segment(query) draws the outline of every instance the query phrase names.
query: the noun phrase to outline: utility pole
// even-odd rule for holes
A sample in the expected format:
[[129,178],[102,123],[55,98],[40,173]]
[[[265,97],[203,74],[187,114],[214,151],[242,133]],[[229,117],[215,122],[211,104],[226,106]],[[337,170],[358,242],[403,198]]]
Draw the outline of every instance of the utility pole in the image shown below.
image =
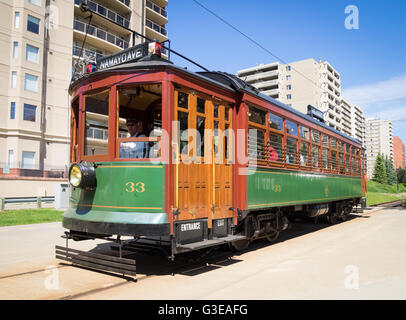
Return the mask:
[[46,113],[47,91],[47,82],[48,76],[47,72],[48,68],[49,42],[49,24],[50,4],[50,0],[46,0],[45,5],[46,10],[45,12],[44,35],[43,57],[42,80],[41,108],[40,132],[41,132],[40,142],[39,159],[39,169],[43,172],[45,168],[44,161],[45,163],[46,153],[45,131],[46,129]]

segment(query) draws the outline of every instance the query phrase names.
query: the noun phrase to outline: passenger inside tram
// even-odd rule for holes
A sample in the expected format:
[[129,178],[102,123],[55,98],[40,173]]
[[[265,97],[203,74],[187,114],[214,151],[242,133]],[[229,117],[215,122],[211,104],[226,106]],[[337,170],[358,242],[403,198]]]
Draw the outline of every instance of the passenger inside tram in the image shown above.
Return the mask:
[[161,122],[162,106],[161,84],[153,84],[151,85],[143,85],[122,87],[119,91],[119,126],[118,137],[120,152],[119,154],[120,158],[157,158],[159,150],[157,139],[149,139],[152,137],[160,137],[162,128]]

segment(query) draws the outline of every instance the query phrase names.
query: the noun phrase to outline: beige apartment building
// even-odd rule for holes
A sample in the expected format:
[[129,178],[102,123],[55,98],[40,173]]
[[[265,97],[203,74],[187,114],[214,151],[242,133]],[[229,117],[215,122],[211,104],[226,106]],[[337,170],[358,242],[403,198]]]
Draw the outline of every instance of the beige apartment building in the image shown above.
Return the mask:
[[285,64],[276,63],[263,64],[238,71],[237,76],[254,86],[264,94],[278,100],[287,105],[292,107],[301,112],[306,114],[308,105],[313,106],[320,110],[324,113],[324,120],[330,127],[343,132],[363,142],[365,129],[358,132],[358,127],[364,127],[364,124],[360,125],[363,119],[362,110],[358,107],[352,105],[343,99],[341,93],[341,77],[338,71],[328,62],[319,60],[319,63],[313,58]]
[[[0,197],[54,195],[55,183],[64,181],[69,163],[69,110],[70,100],[68,89],[75,65],[84,58],[79,57],[90,14],[81,12],[80,5],[84,0],[0,0],[0,69],[2,81],[0,88],[0,102],[2,106],[2,116],[0,120]],[[150,38],[166,41],[168,36],[165,26],[168,21],[166,8],[168,0],[88,0],[87,5],[100,15],[93,15],[82,55],[89,59],[117,52],[144,40],[140,37],[132,38],[132,33],[127,29],[132,29]]]
[[374,170],[376,159],[379,153],[389,157],[393,162],[394,156],[393,136],[392,131],[392,122],[388,120],[374,119],[366,119],[366,132],[365,141],[366,149],[367,171],[367,177],[372,179]]

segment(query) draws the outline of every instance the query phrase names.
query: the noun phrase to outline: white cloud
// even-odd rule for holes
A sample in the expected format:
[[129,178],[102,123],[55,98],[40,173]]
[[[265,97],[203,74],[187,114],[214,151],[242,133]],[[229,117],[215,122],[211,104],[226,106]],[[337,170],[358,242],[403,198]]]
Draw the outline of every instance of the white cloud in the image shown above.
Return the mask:
[[374,108],[374,110],[369,110],[365,113],[367,117],[371,117],[380,119],[395,120],[405,120],[406,118],[406,104],[399,107],[385,108]]
[[[399,104],[392,102],[396,101],[400,102],[404,105],[406,105],[406,75],[395,77],[388,80],[364,85],[358,86],[343,90],[343,97],[351,103],[360,106],[365,111],[373,106],[381,106],[382,109],[389,104]],[[399,105],[395,108],[398,109]]]

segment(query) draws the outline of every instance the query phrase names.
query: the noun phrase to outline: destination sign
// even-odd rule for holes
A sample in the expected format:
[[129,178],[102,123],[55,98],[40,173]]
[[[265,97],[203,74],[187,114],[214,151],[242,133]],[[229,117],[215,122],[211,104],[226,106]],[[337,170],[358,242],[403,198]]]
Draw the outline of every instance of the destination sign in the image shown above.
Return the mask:
[[97,70],[101,70],[112,67],[122,64],[131,62],[135,62],[144,57],[148,55],[148,43],[144,43],[139,45],[126,49],[114,54],[104,57],[97,59]]

